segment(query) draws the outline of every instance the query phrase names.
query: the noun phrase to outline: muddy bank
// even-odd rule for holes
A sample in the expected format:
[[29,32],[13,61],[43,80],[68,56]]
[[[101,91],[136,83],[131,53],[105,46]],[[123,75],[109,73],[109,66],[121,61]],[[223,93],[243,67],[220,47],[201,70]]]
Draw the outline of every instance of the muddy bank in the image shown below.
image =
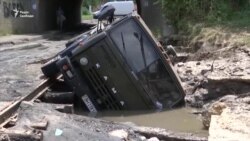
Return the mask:
[[[1,132],[0,133],[5,140],[5,133],[18,131],[18,135],[22,135],[29,138],[29,134],[32,134],[34,138],[39,138],[43,137],[44,140],[71,140],[77,138],[84,140],[121,140],[119,137],[110,135],[114,131],[116,135],[116,131],[120,134],[121,130],[128,134],[127,140],[145,140],[155,136],[160,139],[183,140],[207,140],[205,139],[196,137],[192,134],[178,134],[178,133],[165,130],[162,134],[152,134],[141,131],[142,133],[136,133],[131,125],[125,125],[118,123],[101,120],[98,119],[66,114],[56,111],[56,105],[46,104],[35,104],[32,106],[26,105],[21,107],[19,113],[17,125],[5,131]],[[0,94],[0,101],[11,101],[27,94],[31,91],[42,81],[40,67],[47,59],[53,56],[64,48],[68,38],[56,37],[52,39],[43,39],[28,43],[5,47],[0,47],[0,65],[4,66],[8,64],[5,68],[0,70]],[[49,125],[45,131],[34,131],[31,127],[30,123],[37,123],[44,119],[45,116],[47,118]],[[64,133],[59,136],[55,135],[56,131]],[[4,108],[6,104],[2,103],[0,108]],[[140,135],[143,133],[146,137]]]
[[[67,114],[59,112],[55,110],[59,105],[48,104],[40,103],[27,103],[22,103],[19,112],[18,121],[14,127],[8,129],[9,132],[14,131],[26,131],[33,130],[32,125],[36,123],[40,123],[44,121],[48,121],[48,126],[43,130],[36,130],[35,134],[36,133],[40,133],[44,141],[57,140],[103,140],[141,140],[149,140],[153,138],[157,140],[189,141],[193,140],[198,141],[208,140],[206,138],[198,137],[192,134],[188,133],[179,133],[168,131],[163,129],[153,128],[139,127],[133,124],[119,123],[92,118],[71,114]],[[59,130],[60,134],[58,135]]]
[[188,47],[181,51],[188,51],[189,55],[185,62],[180,62],[174,65],[183,83],[186,93],[185,102],[187,106],[198,108],[195,113],[203,117],[203,123],[206,128],[209,128],[209,140],[245,140],[249,139],[250,121],[249,123],[250,113],[249,93],[250,91],[250,49],[249,44],[246,39],[250,37],[248,33],[239,32],[234,34],[221,31],[211,30],[203,31],[195,38],[191,42]]
[[250,120],[250,93],[247,94],[244,94],[239,96],[231,95],[225,96],[223,97],[218,101],[214,103],[203,114],[206,119],[205,121],[210,119],[211,120],[206,122],[209,123],[210,121],[209,135],[210,133],[209,140],[219,140],[223,141],[230,140],[249,140],[250,136],[250,124],[249,126]]
[[231,94],[236,95],[242,94],[250,92],[250,86],[249,88],[250,82],[250,55],[247,54],[239,49],[239,53],[235,53],[234,57],[228,58],[222,58],[214,60],[193,61],[189,61],[184,63],[179,63],[175,66],[183,83],[187,94],[185,98],[186,104],[187,104],[193,107],[202,108],[203,105],[222,96]]

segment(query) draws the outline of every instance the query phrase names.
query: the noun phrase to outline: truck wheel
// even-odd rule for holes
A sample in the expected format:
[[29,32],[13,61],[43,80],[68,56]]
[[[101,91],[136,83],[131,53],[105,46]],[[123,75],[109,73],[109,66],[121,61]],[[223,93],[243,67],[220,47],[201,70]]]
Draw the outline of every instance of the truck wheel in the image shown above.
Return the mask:
[[52,77],[59,73],[60,71],[57,66],[56,63],[58,60],[58,58],[55,58],[51,60],[42,66],[41,69],[43,73],[46,77]]

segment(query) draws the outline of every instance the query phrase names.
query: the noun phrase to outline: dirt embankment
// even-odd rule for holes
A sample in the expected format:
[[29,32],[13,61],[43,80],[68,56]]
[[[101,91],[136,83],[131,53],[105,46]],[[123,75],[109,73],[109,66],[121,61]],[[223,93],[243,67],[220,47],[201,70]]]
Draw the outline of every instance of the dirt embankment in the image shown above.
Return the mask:
[[186,62],[177,63],[175,66],[180,77],[184,85],[185,90],[187,94],[185,98],[186,104],[192,107],[201,108],[204,124],[207,128],[211,126],[209,131],[211,140],[230,139],[235,139],[236,136],[242,136],[243,140],[249,138],[250,124],[249,120],[245,120],[250,118],[250,62],[250,34],[245,31],[230,31],[219,28],[211,29],[213,28],[204,28],[190,43],[188,49],[190,54]]

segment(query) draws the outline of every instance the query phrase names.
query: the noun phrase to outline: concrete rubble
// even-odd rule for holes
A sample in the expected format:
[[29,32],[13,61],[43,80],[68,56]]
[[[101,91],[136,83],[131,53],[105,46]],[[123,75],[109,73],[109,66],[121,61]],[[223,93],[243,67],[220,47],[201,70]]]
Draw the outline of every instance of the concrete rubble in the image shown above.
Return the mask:
[[204,54],[199,56],[199,51],[190,57],[188,61],[184,63],[180,62],[175,65],[176,68],[184,85],[187,95],[185,98],[186,105],[201,109],[199,113],[202,117],[204,126],[209,129],[209,140],[213,141],[218,140],[218,141],[225,140],[248,140],[249,138],[250,123],[248,119],[250,118],[250,105],[249,101],[250,83],[250,60],[249,47],[245,46],[241,46],[233,49],[234,50],[223,49],[226,51],[216,54],[204,58]]

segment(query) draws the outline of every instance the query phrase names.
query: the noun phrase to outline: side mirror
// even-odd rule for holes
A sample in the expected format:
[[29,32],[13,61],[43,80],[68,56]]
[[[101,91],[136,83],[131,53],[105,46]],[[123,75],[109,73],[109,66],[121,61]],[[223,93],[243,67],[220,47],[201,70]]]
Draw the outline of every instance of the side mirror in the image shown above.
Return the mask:
[[107,18],[113,17],[115,9],[112,5],[107,5],[105,6],[100,10],[93,15],[94,20],[95,19],[99,19],[97,20],[101,21],[105,19],[109,19]]

